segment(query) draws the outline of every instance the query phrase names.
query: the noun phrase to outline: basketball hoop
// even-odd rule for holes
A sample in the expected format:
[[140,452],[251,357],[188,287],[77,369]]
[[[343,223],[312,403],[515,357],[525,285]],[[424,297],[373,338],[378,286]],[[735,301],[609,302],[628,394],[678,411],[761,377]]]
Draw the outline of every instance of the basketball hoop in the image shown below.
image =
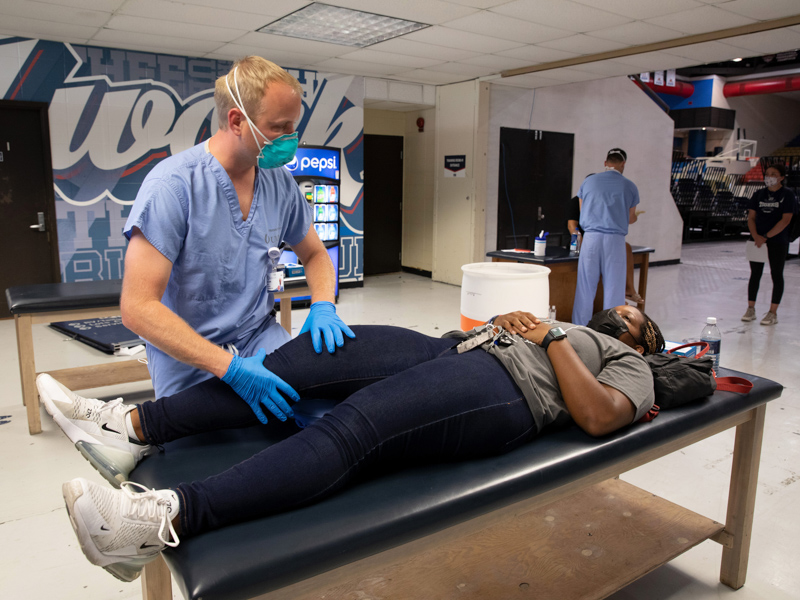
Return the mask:
[[758,163],[759,162],[759,158],[757,157],[751,157],[747,159],[751,167],[755,167]]

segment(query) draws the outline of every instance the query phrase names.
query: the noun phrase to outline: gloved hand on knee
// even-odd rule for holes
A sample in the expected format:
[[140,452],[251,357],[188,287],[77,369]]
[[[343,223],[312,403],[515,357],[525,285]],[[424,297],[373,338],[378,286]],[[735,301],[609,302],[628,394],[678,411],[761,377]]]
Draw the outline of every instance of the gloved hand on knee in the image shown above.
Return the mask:
[[262,347],[255,356],[244,358],[235,355],[221,381],[231,386],[234,391],[248,403],[259,420],[265,425],[268,421],[261,407],[261,403],[282,421],[286,421],[287,417],[293,417],[294,413],[280,392],[295,401],[300,401],[299,394],[289,385],[279,377],[264,367],[263,363],[267,353]]
[[309,314],[299,334],[311,332],[313,347],[318,354],[322,352],[322,340],[323,334],[328,353],[334,354],[336,346],[341,347],[344,343],[343,333],[352,338],[356,337],[352,330],[346,325],[336,313],[333,303],[326,301],[318,301],[311,305]]

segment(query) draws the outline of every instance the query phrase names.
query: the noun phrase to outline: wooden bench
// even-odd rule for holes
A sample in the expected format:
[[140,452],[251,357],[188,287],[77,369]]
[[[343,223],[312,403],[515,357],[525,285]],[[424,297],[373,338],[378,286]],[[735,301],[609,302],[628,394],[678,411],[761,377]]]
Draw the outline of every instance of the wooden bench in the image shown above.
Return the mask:
[[[661,414],[651,423],[637,424],[600,439],[591,438],[574,425],[545,435],[506,455],[466,462],[423,466],[384,474],[360,483],[320,503],[188,538],[145,567],[142,583],[145,600],[171,599],[171,576],[187,599],[211,600],[253,598],[296,600],[379,597],[385,600],[514,598],[527,588],[539,600],[596,599],[605,597],[709,538],[723,546],[720,581],[736,590],[745,583],[766,403],[780,396],[783,386],[765,379],[722,369],[721,374],[747,377],[755,386],[747,395],[724,392]],[[616,479],[621,474],[735,426],[736,435],[726,521],[719,523]],[[166,451],[147,458],[131,473],[131,479],[152,488],[164,488],[214,475],[293,433],[275,421],[266,426],[196,435],[166,444]]]
[[[15,322],[23,402],[27,410],[29,433],[36,434],[42,432],[38,396],[35,384],[37,374],[32,329],[34,324],[115,316],[120,314],[119,301],[121,290],[121,280],[28,285],[11,287],[6,290],[7,302]],[[51,375],[70,389],[79,390],[151,379],[145,363],[134,360],[110,360],[100,364],[49,371]],[[300,285],[275,294],[276,298],[285,299],[311,295],[307,285]],[[280,324],[291,334],[291,300],[280,311]]]

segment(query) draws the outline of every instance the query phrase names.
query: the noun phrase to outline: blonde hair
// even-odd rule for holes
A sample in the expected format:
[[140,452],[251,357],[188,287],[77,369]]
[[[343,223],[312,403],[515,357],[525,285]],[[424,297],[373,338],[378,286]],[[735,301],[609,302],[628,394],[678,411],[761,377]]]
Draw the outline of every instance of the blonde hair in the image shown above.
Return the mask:
[[[220,129],[228,129],[227,116],[230,109],[235,108],[236,104],[228,91],[228,86],[235,95],[237,84],[242,103],[247,114],[252,119],[257,119],[262,109],[261,101],[268,86],[276,82],[283,83],[289,86],[302,98],[303,92],[302,88],[297,79],[276,64],[259,56],[249,56],[235,61],[227,75],[217,78],[215,85],[214,97],[217,110]],[[236,84],[234,80],[234,71],[236,71]]]

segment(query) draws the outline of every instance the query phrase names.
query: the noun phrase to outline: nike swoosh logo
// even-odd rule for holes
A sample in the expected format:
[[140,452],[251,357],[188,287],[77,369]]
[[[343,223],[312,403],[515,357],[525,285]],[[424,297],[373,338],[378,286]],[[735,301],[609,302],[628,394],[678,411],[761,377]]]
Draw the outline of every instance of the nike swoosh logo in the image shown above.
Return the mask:
[[122,433],[118,431],[108,427],[106,423],[104,423],[101,427],[103,430],[118,434]]
[[101,524],[101,528],[100,526],[101,531],[109,531],[111,530],[106,527],[102,525]]
[[159,547],[159,544],[156,544],[150,545],[145,542],[140,546],[140,549],[145,549],[155,547]]

